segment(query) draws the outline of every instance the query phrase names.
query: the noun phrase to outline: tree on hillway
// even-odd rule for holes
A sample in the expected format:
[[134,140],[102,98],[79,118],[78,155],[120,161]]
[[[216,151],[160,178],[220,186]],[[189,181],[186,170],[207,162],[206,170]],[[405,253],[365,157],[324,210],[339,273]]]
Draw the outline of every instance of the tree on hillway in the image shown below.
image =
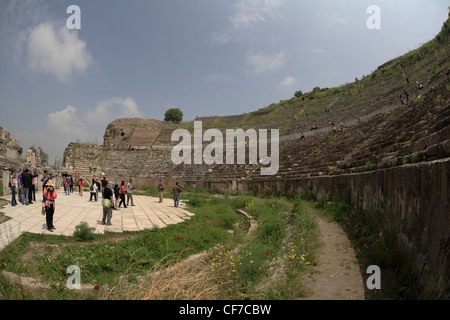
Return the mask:
[[168,122],[177,123],[181,122],[183,119],[183,112],[178,108],[170,108],[172,109],[168,109],[165,113],[165,116],[164,121]]
[[302,96],[303,94],[304,93],[300,90],[296,92],[295,91],[294,97],[297,97],[298,98]]

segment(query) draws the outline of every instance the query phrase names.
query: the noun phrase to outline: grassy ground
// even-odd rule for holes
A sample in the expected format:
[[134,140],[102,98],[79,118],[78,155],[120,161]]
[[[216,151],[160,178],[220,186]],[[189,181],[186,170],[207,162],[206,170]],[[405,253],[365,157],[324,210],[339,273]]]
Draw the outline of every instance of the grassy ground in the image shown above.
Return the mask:
[[[51,284],[52,289],[28,289],[21,285],[12,283],[0,275],[0,294],[3,299],[104,299],[157,298],[170,299],[179,298],[181,293],[191,292],[202,299],[285,299],[302,297],[303,291],[299,276],[314,262],[317,245],[317,224],[307,205],[299,199],[289,199],[282,197],[261,198],[246,196],[233,197],[226,195],[219,196],[208,190],[194,192],[186,190],[181,197],[189,201],[189,210],[196,214],[191,219],[181,224],[169,226],[165,228],[133,233],[95,235],[93,240],[82,242],[73,237],[41,235],[25,233],[0,252],[0,271],[4,270],[25,276],[33,277]],[[181,289],[171,285],[169,290],[148,293],[149,286],[141,287],[152,273],[169,270],[188,257],[205,252],[204,257],[196,268],[183,270],[159,283],[159,289],[178,278],[177,284],[186,283]],[[71,265],[80,266],[82,284],[93,288],[82,293],[66,289],[67,269]],[[257,219],[258,227],[250,242],[243,241],[249,225],[245,218],[236,213],[236,209],[243,209]],[[143,190],[143,194],[153,195],[154,190]],[[101,290],[94,290],[94,286],[98,286]],[[278,277],[279,272],[286,276]],[[180,296],[187,299],[192,297]]]
[[[1,223],[5,222],[10,219],[7,217],[0,211],[0,224]],[[2,199],[0,199],[0,209],[1,211],[1,207],[2,208],[9,203],[9,201]]]

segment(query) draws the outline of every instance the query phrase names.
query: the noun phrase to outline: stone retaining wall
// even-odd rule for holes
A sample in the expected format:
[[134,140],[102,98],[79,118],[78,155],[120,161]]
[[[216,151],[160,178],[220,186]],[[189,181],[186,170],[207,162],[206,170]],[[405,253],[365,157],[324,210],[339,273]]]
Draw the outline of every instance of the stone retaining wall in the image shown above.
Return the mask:
[[[215,188],[222,191],[259,192],[267,191],[291,194],[295,192],[305,195],[312,194],[330,199],[342,199],[347,198],[354,206],[370,211],[379,211],[398,233],[400,245],[414,255],[415,264],[412,269],[420,271],[420,278],[423,285],[422,292],[425,297],[450,299],[450,158],[433,161],[407,165],[364,173],[333,176],[326,176],[288,180],[252,180],[196,181],[180,181],[182,185],[197,188]],[[157,180],[148,180],[142,179],[137,181],[137,185],[157,185]],[[164,183],[171,188],[175,181],[165,179]]]

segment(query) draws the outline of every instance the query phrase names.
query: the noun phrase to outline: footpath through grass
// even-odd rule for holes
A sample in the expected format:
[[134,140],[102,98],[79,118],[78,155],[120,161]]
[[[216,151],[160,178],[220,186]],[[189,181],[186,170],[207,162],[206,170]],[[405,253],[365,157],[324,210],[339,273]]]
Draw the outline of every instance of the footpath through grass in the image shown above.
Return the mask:
[[[318,243],[317,237],[318,233],[316,220],[308,205],[298,198],[272,197],[261,198],[248,196],[217,196],[211,191],[205,190],[195,192],[189,191],[182,194],[189,204],[189,210],[196,214],[190,219],[183,223],[164,228],[131,233],[95,235],[90,241],[78,241],[72,237],[24,233],[0,253],[0,270],[38,279],[51,285],[51,289],[30,289],[12,282],[0,275],[0,299],[102,299],[106,297],[117,299],[142,298],[145,292],[134,294],[131,298],[126,289],[143,282],[141,280],[162,265],[167,268],[192,255],[207,251],[200,274],[208,275],[199,281],[213,286],[217,294],[211,295],[211,290],[205,287],[205,292],[197,292],[202,299],[289,299],[302,297],[304,290],[300,280],[302,275],[315,260]],[[81,283],[89,289],[82,292],[67,289],[66,284],[68,277],[67,268],[72,265],[79,266],[81,273]],[[236,213],[236,209],[242,209],[257,219],[258,227],[251,241],[243,241],[248,229],[248,221]],[[170,290],[150,298],[172,299],[180,297],[172,294]],[[109,290],[126,279],[126,286],[120,286],[110,295]],[[193,279],[188,279],[187,284],[193,283]]]

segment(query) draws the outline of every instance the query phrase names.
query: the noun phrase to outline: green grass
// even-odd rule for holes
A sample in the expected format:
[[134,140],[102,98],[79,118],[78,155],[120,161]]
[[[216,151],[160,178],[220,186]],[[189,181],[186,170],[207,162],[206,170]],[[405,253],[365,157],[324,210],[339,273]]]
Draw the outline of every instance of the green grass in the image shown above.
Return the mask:
[[[213,271],[216,281],[232,281],[233,285],[225,289],[223,297],[236,299],[245,298],[264,298],[273,297],[280,299],[301,294],[299,275],[313,262],[317,228],[314,217],[299,199],[288,199],[284,197],[261,198],[249,196],[231,197],[227,195],[219,198],[209,190],[197,192],[188,191],[184,195],[194,216],[185,222],[163,228],[120,235],[109,233],[102,235],[96,234],[93,239],[80,242],[74,237],[34,234],[25,233],[0,252],[0,270],[6,270],[17,274],[38,278],[52,285],[52,290],[44,290],[38,293],[31,291],[0,277],[0,291],[4,297],[15,299],[96,299],[104,297],[93,291],[86,294],[78,294],[64,287],[68,276],[66,272],[68,266],[75,265],[80,267],[82,284],[114,287],[122,276],[126,274],[130,283],[136,283],[136,277],[147,274],[156,264],[163,260],[170,265],[191,255],[212,249],[212,256],[217,255],[222,249],[222,262],[228,263],[224,269]],[[280,259],[286,260],[288,279],[284,277],[282,286],[278,282],[258,289],[273,272],[273,263]],[[236,213],[236,209],[243,209],[258,220],[258,228],[250,242],[243,241],[249,225],[244,218]],[[285,289],[285,281],[291,281],[297,278],[298,288],[294,293]],[[228,230],[233,230],[234,236],[230,237]],[[233,250],[237,250],[234,256],[229,253]],[[288,225],[291,231],[287,234]],[[221,262],[216,259],[216,265]]]
[[[76,265],[80,267],[82,275],[82,283],[113,286],[119,277],[133,264],[133,275],[139,275],[151,268],[154,263],[173,253],[178,254],[180,259],[210,248],[217,243],[227,242],[229,229],[238,222],[242,222],[243,218],[236,214],[232,205],[233,201],[222,199],[213,199],[210,201],[204,200],[201,205],[197,204],[192,210],[195,214],[191,219],[182,224],[172,225],[165,228],[134,233],[127,239],[117,242],[109,242],[109,238],[114,238],[114,234],[97,235],[90,241],[80,244],[75,237],[53,236],[24,233],[10,245],[0,252],[0,270],[5,270],[19,274],[36,277],[51,283],[56,283],[67,278],[65,274],[65,266]],[[29,248],[32,241],[44,244],[55,244],[59,249],[53,255],[46,253],[34,256],[31,260],[22,263],[18,257],[24,256]]]
[[[242,197],[237,202],[247,213],[251,213],[257,218],[258,227],[254,236],[251,241],[245,244],[236,252],[230,252],[221,247],[216,247],[209,263],[218,274],[218,281],[226,282],[227,280],[233,283],[232,299],[292,299],[302,297],[306,292],[302,280],[302,275],[315,263],[318,246],[318,228],[315,214],[308,205],[299,198],[289,199],[284,197],[256,198]],[[275,276],[277,280],[270,280]],[[284,269],[279,269],[282,264]]]

